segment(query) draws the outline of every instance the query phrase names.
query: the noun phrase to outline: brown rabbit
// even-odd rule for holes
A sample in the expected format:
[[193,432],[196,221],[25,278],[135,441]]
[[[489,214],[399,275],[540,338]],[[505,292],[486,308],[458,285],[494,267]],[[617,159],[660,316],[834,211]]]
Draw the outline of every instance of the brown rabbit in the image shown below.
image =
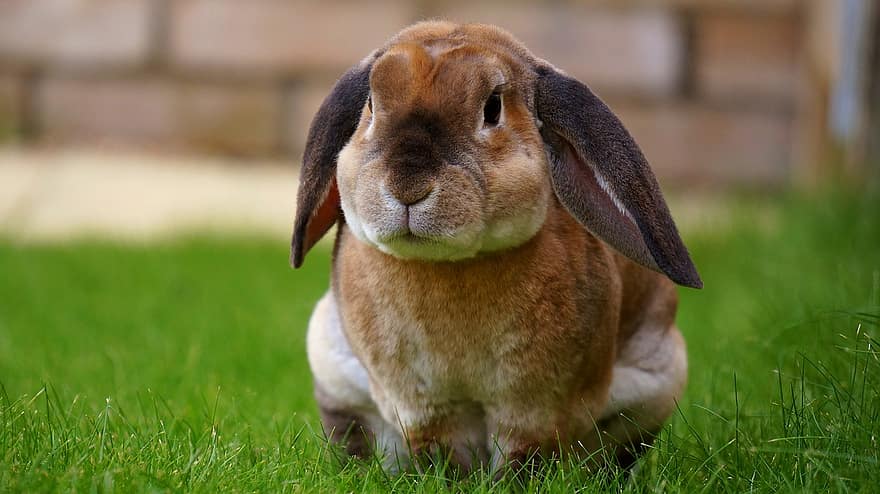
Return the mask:
[[488,25],[425,22],[409,27],[349,71],[337,83],[312,122],[304,156],[291,256],[294,267],[333,224],[338,224],[330,290],[318,303],[309,325],[308,354],[325,431],[352,454],[366,455],[376,447],[390,468],[406,462],[411,454],[444,452],[452,462],[466,469],[487,462],[493,469],[540,454],[612,452],[627,466],[670,416],[686,382],[686,347],[674,323],[677,300],[673,282],[697,288],[702,284],[644,157],[616,116],[586,86],[533,55],[507,32]]

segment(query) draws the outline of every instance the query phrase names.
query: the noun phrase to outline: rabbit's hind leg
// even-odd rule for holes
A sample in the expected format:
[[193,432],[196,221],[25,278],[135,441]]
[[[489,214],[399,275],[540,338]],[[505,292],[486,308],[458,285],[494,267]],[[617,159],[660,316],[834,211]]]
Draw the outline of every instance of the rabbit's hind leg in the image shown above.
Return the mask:
[[622,348],[615,366],[608,403],[598,423],[602,444],[613,449],[616,460],[624,468],[631,468],[640,456],[652,443],[657,434],[674,411],[678,400],[684,390],[687,379],[687,360],[685,342],[675,326],[665,329],[645,327],[631,337]]
[[317,304],[309,322],[307,341],[308,357],[314,379],[314,389],[325,434],[331,442],[342,445],[351,456],[366,457],[372,452],[371,447],[376,439],[375,429],[375,419],[378,415],[369,391],[369,383],[366,370],[352,352],[342,331],[337,307],[332,292],[328,292]]

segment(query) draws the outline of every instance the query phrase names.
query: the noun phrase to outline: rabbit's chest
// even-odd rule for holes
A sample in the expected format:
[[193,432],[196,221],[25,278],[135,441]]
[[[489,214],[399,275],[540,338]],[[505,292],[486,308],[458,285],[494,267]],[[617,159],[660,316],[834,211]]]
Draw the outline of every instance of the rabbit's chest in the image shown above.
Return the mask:
[[347,318],[349,338],[372,375],[390,392],[402,392],[428,395],[438,400],[483,400],[490,394],[492,388],[508,378],[499,364],[500,353],[509,348],[528,344],[524,332],[517,328],[517,317],[466,297],[427,296],[423,293],[412,292],[389,297],[377,294],[370,305],[373,309],[381,307],[371,318]]
[[482,400],[489,397],[492,386],[507,378],[499,367],[497,350],[499,346],[508,346],[523,338],[518,337],[522,332],[518,331],[510,315],[481,311],[467,305],[450,305],[445,313],[428,320],[402,313],[384,329],[390,335],[391,345],[387,356],[402,376],[411,376],[412,380],[409,384],[425,392],[452,399],[467,399]]
[[[382,401],[384,395],[398,407],[409,403],[430,408],[465,402],[489,405],[503,395],[514,400],[537,392],[562,396],[564,390],[580,386],[585,372],[592,372],[589,355],[603,355],[600,366],[609,367],[606,357],[613,357],[612,339],[595,335],[611,335],[606,312],[592,308],[607,306],[607,293],[583,290],[588,284],[584,276],[571,276],[550,264],[534,266],[516,257],[534,259],[534,242],[504,255],[451,263],[418,263],[396,260],[344,235],[338,251],[335,289],[348,343],[369,374],[375,400]],[[562,263],[567,262],[564,250],[550,253]],[[581,273],[597,272],[589,266],[573,266]]]

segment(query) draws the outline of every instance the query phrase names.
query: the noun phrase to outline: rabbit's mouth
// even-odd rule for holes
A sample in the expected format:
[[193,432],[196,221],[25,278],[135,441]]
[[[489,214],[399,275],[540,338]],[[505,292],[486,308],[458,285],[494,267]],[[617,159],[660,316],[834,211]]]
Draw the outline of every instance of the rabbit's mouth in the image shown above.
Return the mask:
[[418,201],[405,204],[381,187],[365,188],[359,191],[363,194],[350,201],[343,192],[342,205],[348,226],[357,238],[385,253],[401,259],[432,261],[448,261],[468,258],[476,255],[482,244],[481,234],[485,227],[480,207],[466,209],[459,197],[439,189],[426,195]]
[[425,234],[421,234],[411,231],[407,226],[401,229],[391,233],[381,234],[377,236],[377,243],[388,244],[396,242],[403,242],[417,244],[422,244],[434,242],[438,242],[440,240],[436,236]]
[[375,230],[366,232],[367,241],[382,252],[403,259],[434,261],[446,261],[463,259],[474,256],[479,249],[480,241],[472,235],[457,235],[449,233],[434,232],[412,225],[398,223],[399,228]]

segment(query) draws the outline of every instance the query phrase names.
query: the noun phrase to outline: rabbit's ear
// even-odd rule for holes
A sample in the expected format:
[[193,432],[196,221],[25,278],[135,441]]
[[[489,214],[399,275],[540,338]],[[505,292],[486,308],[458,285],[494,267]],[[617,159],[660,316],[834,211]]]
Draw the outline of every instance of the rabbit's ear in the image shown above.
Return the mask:
[[338,80],[329,96],[325,99],[311,123],[305,148],[299,186],[296,216],[291,245],[290,263],[295,267],[300,267],[307,251],[330,229],[340,216],[340,198],[336,181],[337,155],[347,143],[357,127],[363,107],[369,95],[369,76],[373,57],[348,71]]
[[535,97],[537,115],[542,124],[541,132],[547,146],[553,188],[559,200],[581,224],[626,256],[647,267],[663,273],[680,285],[697,288],[702,287],[702,282],[672,219],[655,178],[638,146],[619,120],[606,105],[583,84],[548,67],[540,67],[535,70],[538,76]]

